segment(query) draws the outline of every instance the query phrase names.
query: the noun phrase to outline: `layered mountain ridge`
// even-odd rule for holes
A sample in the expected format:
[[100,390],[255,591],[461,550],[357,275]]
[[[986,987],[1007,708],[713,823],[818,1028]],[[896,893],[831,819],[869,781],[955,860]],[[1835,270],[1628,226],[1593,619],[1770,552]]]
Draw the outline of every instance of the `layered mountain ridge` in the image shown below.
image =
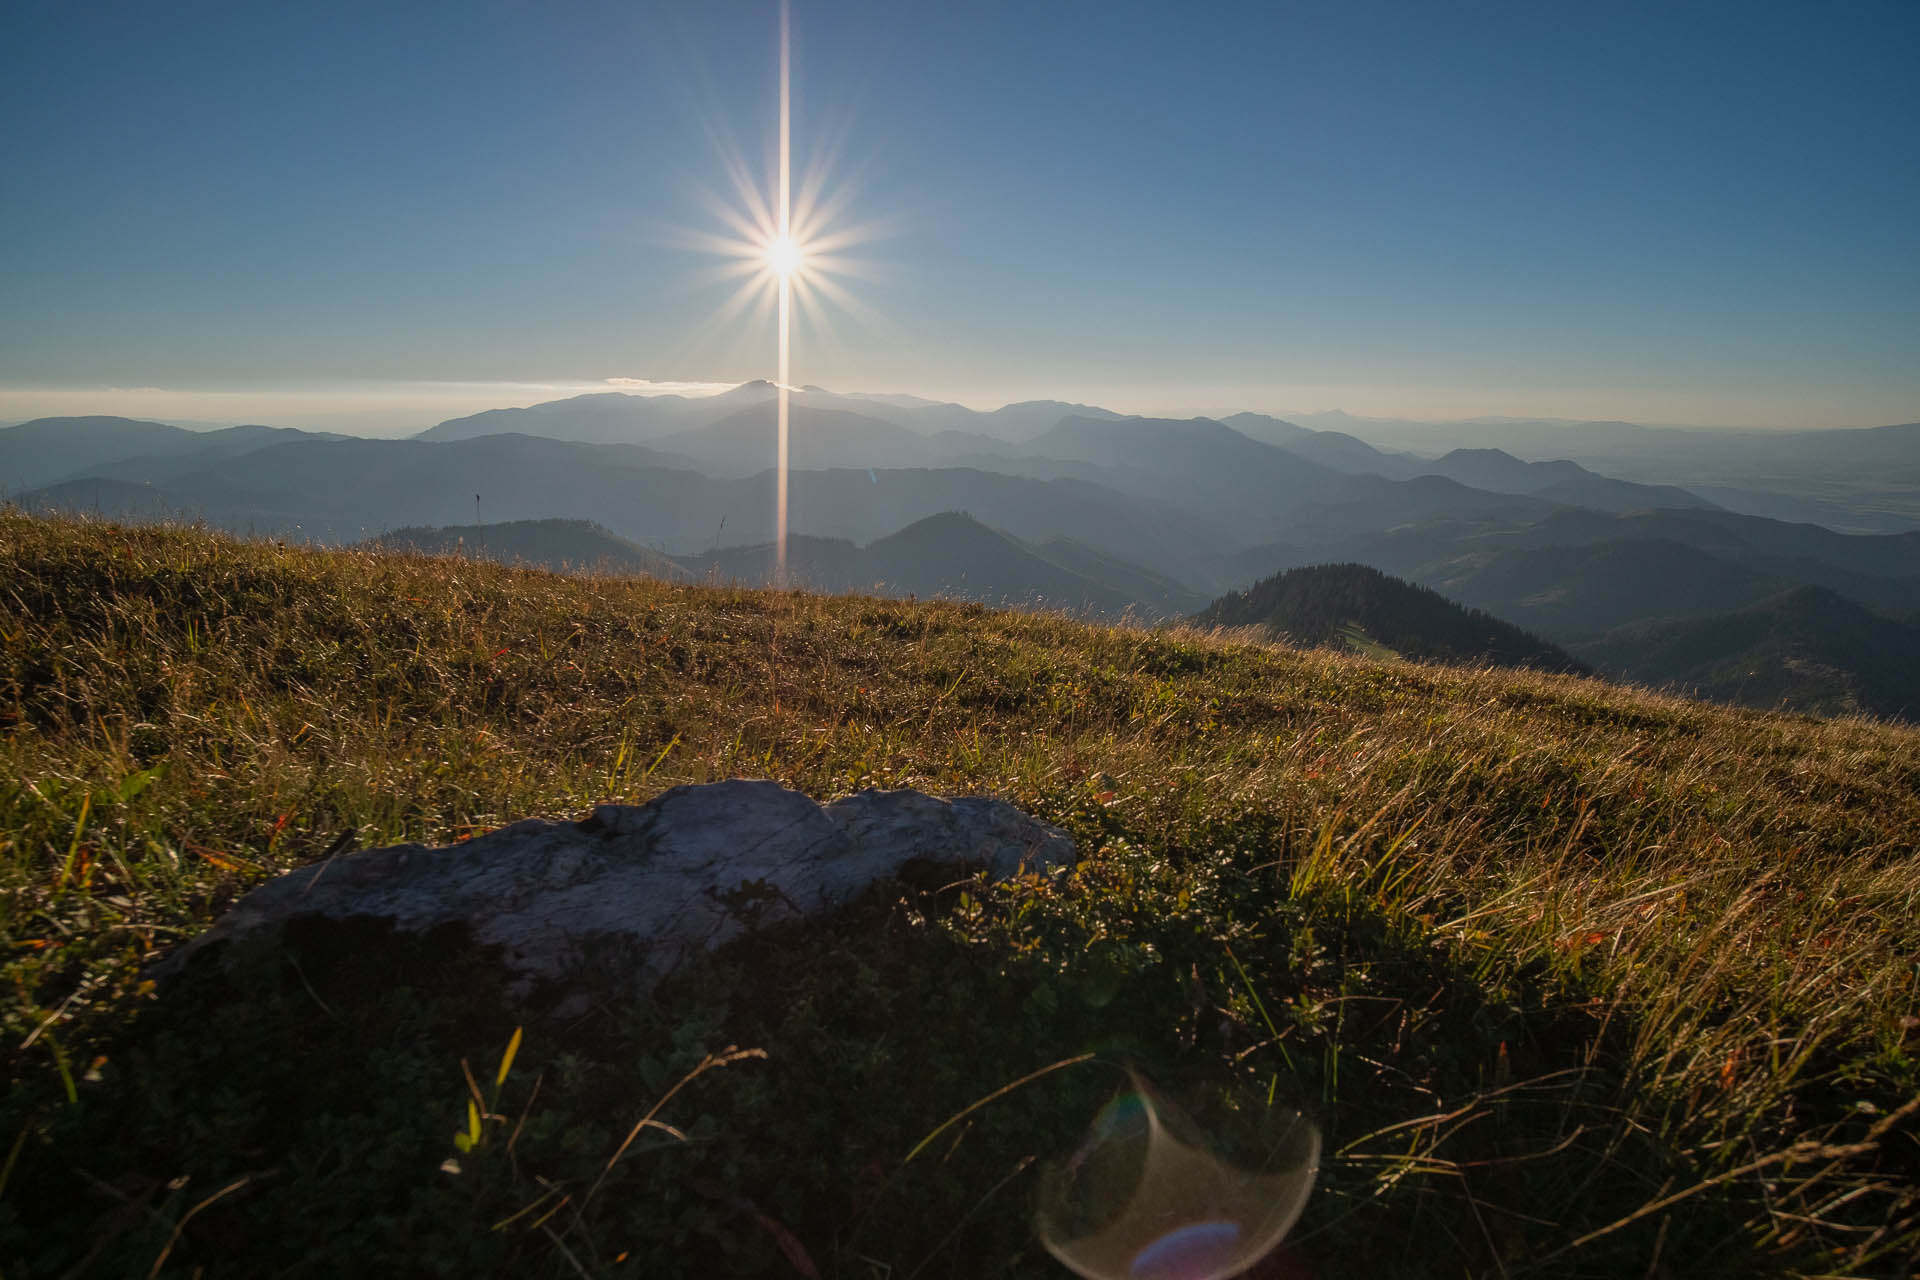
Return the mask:
[[[1606,474],[1568,458],[1530,459],[1487,444],[1425,456],[1362,439],[1365,419],[1324,430],[1261,414],[1189,419],[1145,418],[1060,402],[1025,402],[986,412],[909,396],[845,395],[808,387],[792,393],[789,578],[824,588],[941,594],[1114,616],[1170,617],[1289,569],[1334,563],[1364,564],[1528,631],[1617,677],[1691,682],[1714,697],[1741,697],[1730,685],[1652,661],[1668,626],[1742,614],[1797,588],[1818,588],[1884,622],[1920,611],[1920,529],[1873,535],[1743,513],[1682,486]],[[117,418],[44,419],[0,431],[0,491],[23,505],[138,518],[201,518],[222,528],[345,543],[406,532],[425,550],[514,525],[585,520],[632,550],[608,555],[633,571],[770,579],[773,502],[773,385],[759,381],[708,397],[605,393],[452,419],[407,440],[378,440],[251,426],[207,432]],[[1842,453],[1920,438],[1899,426],[1838,441]],[[1599,447],[1664,436],[1655,428],[1600,424]],[[1570,426],[1489,422],[1476,427],[1511,441]],[[1900,714],[1899,700],[1864,693],[1846,705]],[[1808,679],[1807,706],[1840,706],[1816,681]],[[1703,631],[1732,645],[1738,625]],[[1898,629],[1882,637],[1897,648],[1911,639]]]

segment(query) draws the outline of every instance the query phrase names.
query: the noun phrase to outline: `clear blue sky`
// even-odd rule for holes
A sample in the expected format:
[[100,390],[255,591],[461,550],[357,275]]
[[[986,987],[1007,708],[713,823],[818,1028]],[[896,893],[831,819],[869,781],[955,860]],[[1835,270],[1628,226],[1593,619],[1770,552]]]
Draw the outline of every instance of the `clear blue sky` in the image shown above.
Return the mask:
[[[1040,394],[1095,399],[1122,409],[1327,408],[1418,416],[1516,413],[1779,425],[1863,425],[1920,418],[1920,3],[1761,3],[921,4],[793,2],[795,145],[800,169],[818,168],[830,141],[850,224],[882,220],[888,233],[856,251],[871,270],[849,286],[866,309],[799,330],[794,380],[994,402]],[[776,3],[60,3],[8,0],[0,25],[0,418],[28,417],[56,391],[66,411],[127,411],[126,388],[163,387],[178,418],[187,391],[282,395],[288,422],[310,408],[300,397],[492,382],[538,385],[458,393],[504,404],[611,377],[734,381],[771,372],[772,331],[752,317],[712,324],[727,294],[672,230],[715,226],[698,189],[723,189],[726,148],[765,173],[775,134]]]

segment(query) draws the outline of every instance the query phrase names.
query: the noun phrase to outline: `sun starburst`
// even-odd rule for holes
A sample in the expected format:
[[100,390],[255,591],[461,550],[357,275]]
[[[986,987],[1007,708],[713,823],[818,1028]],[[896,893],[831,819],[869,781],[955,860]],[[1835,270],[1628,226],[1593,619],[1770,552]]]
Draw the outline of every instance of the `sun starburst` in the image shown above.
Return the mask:
[[862,273],[859,262],[845,254],[850,247],[883,232],[879,223],[852,225],[847,220],[850,186],[829,180],[829,164],[823,160],[809,167],[795,190],[792,142],[790,13],[787,0],[781,0],[777,169],[766,182],[733,148],[723,146],[721,158],[732,190],[730,199],[705,190],[699,194],[721,229],[684,231],[675,238],[686,247],[723,259],[712,275],[737,285],[714,317],[716,327],[729,327],[750,313],[765,317],[769,309],[777,315],[776,396],[776,574],[784,583],[786,562],[791,361],[796,314],[804,316],[810,328],[824,328],[830,306],[870,324],[877,318],[858,302],[842,280]]
[[786,282],[803,269],[806,259],[805,248],[786,235],[775,239],[767,245],[764,252],[765,264],[778,280]]

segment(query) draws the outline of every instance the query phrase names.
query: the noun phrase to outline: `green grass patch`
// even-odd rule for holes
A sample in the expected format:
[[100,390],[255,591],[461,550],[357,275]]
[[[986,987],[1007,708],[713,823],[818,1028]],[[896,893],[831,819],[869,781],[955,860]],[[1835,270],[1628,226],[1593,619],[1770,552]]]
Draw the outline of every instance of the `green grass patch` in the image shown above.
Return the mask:
[[1339,636],[1346,646],[1354,652],[1369,658],[1386,661],[1400,660],[1402,656],[1389,647],[1374,640],[1362,629],[1356,625],[1349,624],[1340,628]]

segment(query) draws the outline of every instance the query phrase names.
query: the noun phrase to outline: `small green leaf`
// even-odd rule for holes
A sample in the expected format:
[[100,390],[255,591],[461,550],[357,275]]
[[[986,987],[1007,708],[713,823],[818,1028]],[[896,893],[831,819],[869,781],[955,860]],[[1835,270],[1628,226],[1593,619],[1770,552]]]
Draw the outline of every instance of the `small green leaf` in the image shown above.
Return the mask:
[[114,794],[119,802],[126,803],[139,795],[145,790],[165,772],[167,765],[163,762],[146,769],[130,774],[121,781]]

